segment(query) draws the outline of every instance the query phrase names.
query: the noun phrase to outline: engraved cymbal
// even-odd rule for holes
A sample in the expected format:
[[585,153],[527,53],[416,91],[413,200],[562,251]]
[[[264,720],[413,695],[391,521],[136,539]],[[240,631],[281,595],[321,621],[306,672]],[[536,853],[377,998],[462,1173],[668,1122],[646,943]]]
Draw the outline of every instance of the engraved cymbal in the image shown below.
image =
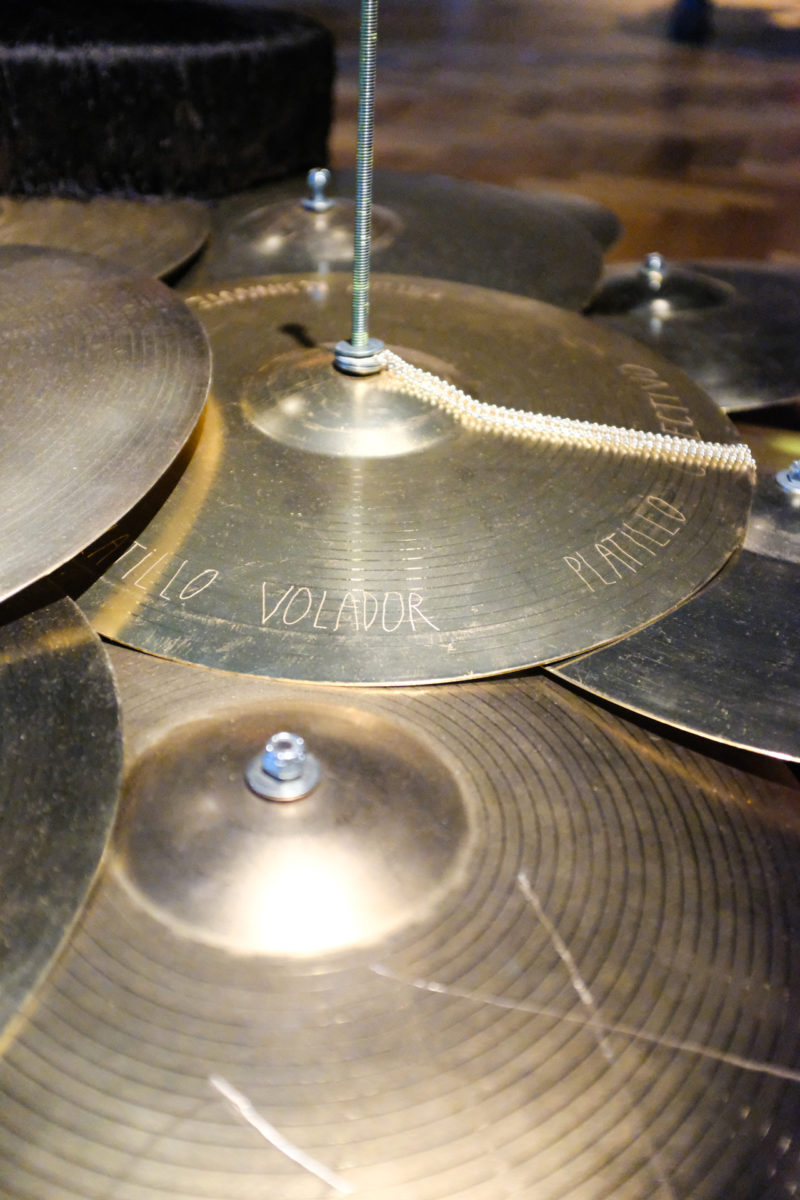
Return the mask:
[[97,871],[114,815],[122,765],[122,750],[116,694],[110,666],[102,646],[75,605],[67,599],[50,600],[30,611],[15,598],[0,607],[0,1034],[22,1007],[71,929]]
[[[349,1194],[374,1200],[531,1197],[570,1200],[650,1200],[655,1195],[747,1200],[797,1183],[800,1045],[796,1014],[800,998],[797,789],[785,768],[747,759],[737,766],[668,740],[584,701],[541,675],[445,688],[360,692],[304,688],[188,668],[113,649],[126,717],[126,759],[132,767],[118,831],[123,840],[140,798],[136,773],[193,731],[214,728],[240,778],[243,725],[307,716],[309,746],[319,748],[323,769],[336,740],[316,747],[315,725],[332,720],[355,746],[362,726],[418,744],[449,780],[470,832],[463,866],[396,926],[363,944],[320,953],[243,952],[212,943],[151,905],[132,882],[119,839],[79,929],[42,993],[38,1012],[0,1061],[0,1171],[7,1200],[69,1200],[112,1193],[134,1200],[265,1195],[294,1200]],[[193,859],[218,794],[214,786],[197,799],[174,865]],[[364,790],[415,830],[420,813],[387,794],[379,798],[365,776]],[[389,872],[401,877],[425,847],[409,850],[408,838]],[[365,847],[355,806],[337,831]],[[306,876],[306,901],[326,921],[313,873]],[[461,828],[443,826],[438,836],[457,853]],[[165,775],[162,804],[173,802],[172,762]]]
[[[575,310],[586,304],[602,273],[602,252],[618,225],[612,214],[588,201],[526,192],[438,176],[375,171],[371,258],[375,271],[435,277],[516,292]],[[181,290],[197,290],[236,276],[349,269],[353,257],[355,171],[335,171],[325,194],[335,203],[324,212],[309,211],[301,202],[310,195],[305,179],[296,178],[219,200],[212,211],[212,233],[207,249],[180,284]]]
[[120,197],[100,196],[84,200],[54,197],[4,197],[0,198],[0,245],[34,244],[92,254],[144,275],[167,276],[196,254],[207,238],[210,230],[210,220],[207,206],[195,200],[150,198],[126,199]]
[[0,503],[4,516],[0,540],[0,600],[49,573],[81,550],[130,509],[163,473],[189,437],[203,407],[210,375],[209,353],[203,330],[183,302],[161,283],[134,275],[89,256],[38,247],[0,247],[0,336],[3,348],[3,381],[0,397],[4,434],[0,448]]
[[587,310],[588,316],[652,347],[690,376],[728,412],[751,410],[797,399],[800,394],[800,348],[796,334],[800,317],[800,269],[758,262],[710,260],[661,265],[657,271],[647,270],[647,260],[638,268],[630,264],[612,268]]
[[[240,282],[195,296],[191,303],[206,325],[214,352],[214,381],[205,423],[191,462],[167,496],[162,490],[79,559],[70,581],[97,630],[110,638],[163,656],[242,672],[318,682],[403,683],[445,680],[505,671],[560,657],[627,633],[680,603],[721,566],[742,536],[752,485],[747,474],[616,451],[524,440],[475,429],[413,395],[391,374],[355,380],[333,370],[331,348],[349,321],[349,280],[342,276],[285,277]],[[720,443],[735,438],[733,428],[706,395],[644,348],[594,327],[582,318],[525,298],[445,282],[376,276],[372,283],[374,325],[391,346],[485,401],[658,432],[686,431]]]
[[793,616],[800,577],[800,500],[777,483],[776,472],[800,457],[800,434],[794,431],[769,430],[743,424],[740,429],[754,451],[759,467],[759,478],[743,550],[721,575],[686,605],[621,642],[581,658],[549,668],[560,678],[624,707],[715,740],[800,762],[800,648]]

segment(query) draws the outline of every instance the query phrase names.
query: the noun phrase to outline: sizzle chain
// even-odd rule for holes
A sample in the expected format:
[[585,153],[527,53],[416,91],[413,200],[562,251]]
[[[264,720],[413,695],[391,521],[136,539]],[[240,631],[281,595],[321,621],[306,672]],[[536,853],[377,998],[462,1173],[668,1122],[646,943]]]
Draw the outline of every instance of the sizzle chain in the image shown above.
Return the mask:
[[757,465],[746,443],[714,443],[573,419],[550,416],[481,402],[439,377],[407,362],[392,351],[384,349],[377,356],[382,365],[412,394],[449,412],[463,423],[517,437],[527,437],[559,443],[616,451],[626,454],[657,457],[670,461],[701,464],[719,468],[755,472]]

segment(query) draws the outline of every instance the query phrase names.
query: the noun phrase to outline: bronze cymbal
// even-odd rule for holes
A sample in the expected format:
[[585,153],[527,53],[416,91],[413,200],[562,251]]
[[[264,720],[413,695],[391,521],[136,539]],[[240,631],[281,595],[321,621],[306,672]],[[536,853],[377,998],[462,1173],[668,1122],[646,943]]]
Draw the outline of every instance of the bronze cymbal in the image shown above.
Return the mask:
[[551,206],[554,210],[570,216],[585,226],[604,251],[611,248],[621,237],[623,232],[622,223],[615,213],[604,205],[583,195],[554,191],[548,190],[531,193],[537,202],[545,206]]
[[122,766],[122,750],[116,694],[111,669],[102,646],[74,604],[66,598],[51,600],[29,611],[15,600],[0,606],[0,1033],[21,1009],[74,924],[97,871],[115,811]]
[[[160,493],[79,559],[70,584],[97,630],[110,638],[160,655],[235,671],[319,682],[386,684],[437,681],[506,671],[563,656],[631,631],[680,603],[721,566],[743,533],[752,485],[747,474],[567,444],[527,441],[475,429],[411,394],[391,374],[356,380],[333,370],[331,346],[348,322],[349,280],[342,276],[286,277],[238,282],[190,300],[206,325],[215,355],[212,399],[193,459],[167,498]],[[371,281],[375,328],[408,357],[488,402],[653,431],[692,431],[700,438],[727,443],[735,431],[707,396],[645,349],[598,329],[581,317],[517,296],[438,281],[378,276]]]
[[709,738],[800,762],[800,650],[793,615],[800,576],[800,503],[797,495],[784,490],[776,480],[776,472],[800,456],[800,433],[762,429],[744,424],[740,427],[758,459],[759,477],[743,550],[718,578],[683,607],[624,640],[579,659],[554,665],[549,669],[561,679],[626,708]]
[[38,247],[0,246],[0,336],[3,346],[3,383],[0,402],[5,435],[0,446],[0,502],[4,516],[0,542],[0,600],[49,573],[80,551],[129,510],[164,472],[189,437],[203,407],[210,376],[209,351],[202,328],[182,301],[161,283],[138,276],[89,256]]
[[[796,332],[800,318],[800,269],[759,262],[710,260],[670,264],[651,254],[639,268],[629,263],[612,268],[587,309],[588,316],[652,347],[702,386],[726,412],[745,411],[796,400],[800,394],[800,349]],[[656,268],[648,268],[648,260],[661,260]]]
[[[575,310],[586,304],[602,273],[602,252],[617,224],[612,214],[588,201],[524,192],[440,176],[375,171],[371,258],[375,271],[440,278],[516,292]],[[335,171],[325,194],[335,203],[326,211],[310,211],[301,202],[310,195],[305,180],[296,178],[219,200],[212,211],[212,233],[204,254],[180,283],[181,290],[196,291],[235,276],[349,269],[353,254],[355,171]]]
[[[172,731],[137,762],[127,787],[128,816],[119,834],[115,853],[140,902],[190,937],[239,953],[317,955],[379,940],[426,911],[463,867],[471,834],[458,787],[437,756],[399,725],[358,709],[308,699],[230,713]],[[310,787],[282,803],[267,801],[249,786],[243,769],[257,758],[268,739],[287,729],[313,749],[316,772]]]
[[195,255],[208,237],[210,220],[207,206],[195,200],[150,198],[125,199],[120,197],[99,196],[84,200],[55,197],[4,197],[0,198],[0,245],[34,244],[93,254],[141,274],[163,277],[172,273]]
[[[0,1174],[6,1199],[69,1200],[112,1193],[130,1200],[173,1200],[177,1196],[299,1200],[349,1194],[373,1200],[538,1197],[559,1200],[651,1200],[652,1196],[747,1200],[766,1195],[776,1179],[790,1191],[797,1178],[797,1155],[790,1152],[800,1116],[800,994],[797,789],[779,763],[768,780],[751,757],[733,766],[590,705],[541,675],[444,688],[362,692],[302,688],[189,668],[114,649],[126,718],[127,781],[114,852],[76,935],[41,996],[38,1012],[0,1061]],[[307,864],[290,859],[304,905],[325,927],[338,913],[324,865],[350,837],[357,862],[381,819],[407,826],[398,852],[385,845],[384,900],[400,889],[394,926],[305,954],[217,944],[142,891],[131,875],[131,838],[142,809],[144,775],[156,787],[159,754],[166,755],[160,805],[179,812],[185,837],[159,842],[169,818],[157,822],[151,849],[169,851],[181,894],[194,915],[225,876],[234,889],[247,852],[229,857],[230,834],[211,863],[219,803],[236,824],[234,793],[249,806],[242,759],[260,747],[262,734],[305,715],[309,749],[319,753],[323,796],[275,807],[267,817],[284,850],[307,848]],[[356,804],[345,812],[336,738],[314,740],[319,722],[344,733],[348,748],[397,737],[387,760],[426,776],[433,764],[453,803],[437,837],[451,855],[438,892],[424,885],[415,908],[404,890],[428,852],[424,809],[361,779],[371,809],[364,830]],[[201,781],[192,750],[211,729],[217,744],[204,760],[211,773],[192,801],[175,772],[183,759],[189,781]],[[289,907],[267,918],[291,926],[299,914]]]

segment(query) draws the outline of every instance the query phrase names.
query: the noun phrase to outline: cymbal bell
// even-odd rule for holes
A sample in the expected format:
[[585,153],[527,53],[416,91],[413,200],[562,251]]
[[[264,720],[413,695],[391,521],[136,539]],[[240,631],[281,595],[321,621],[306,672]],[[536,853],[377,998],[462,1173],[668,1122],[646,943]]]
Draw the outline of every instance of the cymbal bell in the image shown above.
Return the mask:
[[[447,680],[506,671],[559,657],[627,633],[681,602],[722,565],[742,534],[752,486],[748,473],[688,465],[657,454],[649,458],[609,449],[515,438],[476,428],[421,398],[391,372],[356,380],[334,370],[332,347],[349,320],[349,280],[341,275],[243,280],[190,299],[212,339],[215,375],[205,425],[188,468],[170,492],[161,491],[78,560],[69,582],[95,627],[109,638],[161,655],[230,670],[317,682],[386,684]],[[733,429],[704,393],[645,349],[597,328],[578,316],[521,297],[439,281],[377,275],[372,282],[374,325],[407,359],[489,403],[657,432],[683,430],[715,443],[732,441]]]
[[[94,900],[30,1021],[0,1061],[0,1167],[7,1200],[115,1192],[134,1200],[265,1194],[295,1200],[345,1193],[380,1200],[449,1200],[456,1195],[649,1200],[660,1192],[728,1200],[767,1194],[775,1163],[796,1168],[785,1149],[800,1116],[798,1002],[797,792],[786,771],[746,757],[735,766],[592,706],[541,675],[440,688],[344,692],[198,670],[111,648],[125,710],[129,809]],[[158,746],[168,752],[161,800],[184,811],[185,789],[174,773],[181,759],[194,778],[192,727],[205,722],[241,771],[242,732],[263,707],[266,726],[306,714],[309,747],[327,717],[357,745],[360,724],[424,747],[426,763],[438,763],[472,828],[461,870],[444,872],[441,890],[366,941],[295,955],[273,945],[247,952],[212,942],[151,904],[128,879],[127,820],[140,800],[139,769],[156,779]],[[389,821],[418,828],[419,808],[377,791],[364,775],[363,788]],[[213,813],[214,789],[195,795],[185,854]],[[387,874],[402,876],[427,845],[411,836],[386,863]],[[335,833],[366,849],[355,805]],[[239,861],[220,854],[213,874],[239,876]]]
[[[129,776],[117,843],[117,862],[138,900],[185,935],[239,953],[317,955],[378,940],[430,909],[464,860],[470,826],[456,782],[429,747],[398,724],[347,706],[335,707],[309,698],[279,705],[260,704],[226,712],[225,719],[200,720],[180,726],[154,742]],[[246,767],[283,728],[304,739],[319,767],[310,788],[283,802],[262,797],[249,786]]]
[[796,400],[800,394],[800,355],[796,334],[800,313],[800,272],[795,268],[759,262],[708,260],[672,264],[653,253],[638,267],[626,263],[611,268],[586,310],[591,319],[615,329],[651,347],[689,375],[727,412],[751,410]]

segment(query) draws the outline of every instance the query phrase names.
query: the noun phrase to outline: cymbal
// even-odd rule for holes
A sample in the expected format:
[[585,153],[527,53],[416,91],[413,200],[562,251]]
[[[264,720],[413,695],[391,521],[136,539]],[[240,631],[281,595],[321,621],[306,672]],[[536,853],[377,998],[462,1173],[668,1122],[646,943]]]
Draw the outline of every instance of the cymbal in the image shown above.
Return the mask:
[[[122,1193],[130,1200],[267,1195],[289,1200],[350,1194],[375,1200],[448,1200],[455,1195],[642,1200],[656,1195],[748,1200],[797,1177],[796,1156],[788,1152],[800,1118],[798,1004],[797,790],[782,766],[762,779],[750,758],[737,767],[636,727],[539,676],[398,692],[311,689],[201,671],[114,649],[126,718],[127,781],[113,854],[77,933],[43,992],[35,1015],[0,1062],[0,1161],[7,1200]],[[241,877],[252,820],[243,814],[241,853],[211,855],[221,805],[233,825],[235,799],[250,806],[240,755],[259,751],[258,716],[264,733],[303,718],[310,749],[319,754],[322,791],[290,806],[263,801],[306,911],[283,908],[284,925],[344,929],[350,898],[344,873],[337,908],[326,853],[351,839],[357,861],[381,821],[409,823],[398,853],[386,844],[385,900],[398,888],[392,928],[375,923],[334,947],[238,949],[177,918],[133,876],[131,855],[140,806],[158,785],[157,757],[166,756],[160,806],[183,812],[184,838],[160,843],[169,820],[160,821],[151,844],[155,855],[168,848],[192,913],[188,868],[195,864],[194,897]],[[437,832],[445,871],[438,892],[426,883],[413,907],[408,886],[428,851],[421,809],[362,777],[368,829],[345,797],[360,775],[341,776],[341,758],[374,737],[387,745],[387,771],[415,769],[414,752],[440,803],[445,779],[450,819]],[[191,753],[202,730],[213,732],[221,762],[189,806],[178,764],[199,781]],[[246,887],[241,911],[255,919]]]
[[[213,397],[193,458],[169,495],[159,493],[79,559],[69,583],[97,630],[112,640],[199,665],[313,682],[376,683],[439,681],[510,670],[566,655],[637,628],[682,601],[720,567],[742,536],[752,485],[746,473],[573,445],[522,440],[476,429],[419,398],[391,373],[358,380],[333,370],[331,346],[349,321],[349,280],[343,276],[286,276],[235,283],[190,299],[209,331],[214,357]],[[439,281],[377,275],[371,282],[375,328],[410,359],[488,402],[656,431],[692,428],[702,439],[730,442],[734,429],[708,398],[647,350],[596,328],[578,316],[516,296]]]
[[[605,209],[590,202],[522,192],[440,176],[375,171],[371,258],[374,269],[385,273],[416,274],[513,291],[575,310],[585,305],[602,273],[602,251],[617,220]],[[355,171],[336,171],[325,195],[335,203],[325,211],[311,211],[301,203],[310,193],[304,179],[296,178],[219,200],[212,211],[212,235],[204,253],[180,284],[181,290],[195,291],[240,275],[347,270],[353,256]]]
[[[464,868],[471,833],[459,788],[439,757],[401,726],[355,707],[338,707],[307,697],[287,699],[276,713],[267,700],[257,707],[173,729],[137,761],[128,784],[128,817],[117,838],[116,854],[140,902],[187,935],[237,953],[317,955],[383,939],[424,912]],[[313,748],[315,773],[297,797],[271,803],[250,785],[250,769],[270,738],[283,733]]]
[[776,472],[800,456],[800,433],[763,429],[742,424],[742,431],[757,457],[759,477],[743,550],[729,567],[690,603],[623,641],[583,657],[550,667],[559,678],[632,710],[710,738],[800,762],[800,650],[792,617],[800,576],[800,506],[797,495],[784,491],[776,480]]
[[759,262],[708,260],[671,265],[654,256],[661,264],[648,270],[647,260],[638,268],[629,263],[612,269],[586,311],[590,317],[648,345],[691,376],[726,412],[752,410],[800,397],[800,349],[796,335],[800,314],[800,269]]
[[165,471],[187,439],[202,411],[210,375],[209,351],[202,329],[182,301],[164,286],[91,257],[42,247],[0,247],[0,334],[3,344],[3,383],[0,400],[5,435],[0,446],[0,504],[5,515],[0,540],[0,600],[55,569],[86,546],[130,509]]
[[102,857],[115,810],[122,765],[122,750],[116,694],[110,666],[101,644],[71,600],[50,598],[42,607],[28,611],[15,600],[0,606],[0,949],[0,1033],[6,1027],[34,989],[72,926],[91,886]]
[[170,274],[196,254],[209,235],[210,221],[207,206],[195,200],[150,198],[127,199],[101,195],[85,200],[51,197],[14,198],[0,196],[0,245],[34,244],[94,254],[140,274],[162,277]]
[[572,217],[584,225],[604,250],[610,249],[622,236],[623,228],[621,221],[614,212],[598,202],[580,195],[549,190],[533,194],[537,202],[546,205],[552,205],[554,209]]

